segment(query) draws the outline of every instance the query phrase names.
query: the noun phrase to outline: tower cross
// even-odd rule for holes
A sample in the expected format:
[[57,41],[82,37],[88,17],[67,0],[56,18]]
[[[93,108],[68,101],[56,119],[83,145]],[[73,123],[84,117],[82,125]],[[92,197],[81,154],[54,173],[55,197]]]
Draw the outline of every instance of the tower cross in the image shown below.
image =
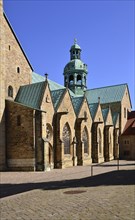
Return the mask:
[[74,44],[77,44],[77,39],[75,37],[74,42]]

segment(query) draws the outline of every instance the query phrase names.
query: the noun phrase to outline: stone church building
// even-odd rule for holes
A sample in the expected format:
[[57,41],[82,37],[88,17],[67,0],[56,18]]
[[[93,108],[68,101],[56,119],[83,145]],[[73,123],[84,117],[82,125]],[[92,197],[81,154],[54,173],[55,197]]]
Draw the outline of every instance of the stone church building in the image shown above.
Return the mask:
[[64,85],[60,85],[48,79],[47,73],[45,77],[35,73],[7,18],[3,11],[2,1],[0,1],[0,170],[23,170],[40,171],[49,170],[55,168],[62,168],[80,165],[89,165],[92,163],[98,163],[119,158],[119,135],[121,135],[127,121],[127,116],[131,109],[131,103],[128,85],[124,84],[92,89],[87,89],[87,78],[88,70],[87,66],[81,59],[81,49],[76,40],[70,49],[70,61],[65,65],[63,73]]

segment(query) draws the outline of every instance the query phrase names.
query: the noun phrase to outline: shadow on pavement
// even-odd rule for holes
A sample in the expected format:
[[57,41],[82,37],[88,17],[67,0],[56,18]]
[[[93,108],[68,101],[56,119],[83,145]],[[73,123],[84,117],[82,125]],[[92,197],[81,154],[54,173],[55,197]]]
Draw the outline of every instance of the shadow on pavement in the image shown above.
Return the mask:
[[32,183],[12,184],[1,184],[0,189],[0,198],[3,198],[7,196],[11,196],[16,194],[26,192],[32,190],[38,189],[45,190],[52,190],[76,188],[87,187],[107,186],[118,185],[134,185],[135,183],[135,170],[121,170],[119,171],[114,171],[98,175],[90,177],[88,177],[80,179],[75,179],[58,181],[42,182],[36,183]]

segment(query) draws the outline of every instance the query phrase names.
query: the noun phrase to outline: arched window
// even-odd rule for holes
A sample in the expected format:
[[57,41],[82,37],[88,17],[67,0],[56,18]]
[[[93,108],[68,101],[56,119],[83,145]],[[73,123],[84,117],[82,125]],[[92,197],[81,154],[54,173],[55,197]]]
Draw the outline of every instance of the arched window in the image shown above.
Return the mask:
[[65,76],[65,86],[67,86],[68,81],[67,80],[67,76]]
[[81,85],[82,81],[82,79],[81,75],[77,75],[77,84],[80,85]]
[[112,139],[111,134],[110,132],[109,142],[109,146],[110,154],[114,153],[113,152],[112,145]]
[[62,137],[64,144],[64,154],[70,154],[70,148],[71,134],[70,128],[67,122],[64,126],[63,130]]
[[46,138],[49,142],[50,141],[52,137],[52,133],[53,133],[51,125],[47,123],[46,126]]
[[99,132],[98,136],[99,150],[100,155],[102,152],[102,137],[100,128],[99,127],[99,131],[98,134]]
[[13,88],[14,87],[10,86],[8,88],[8,96],[13,98]]
[[88,139],[88,132],[86,127],[85,127],[82,133],[82,140],[84,144],[84,153],[88,153],[89,142]]
[[73,85],[73,79],[74,81],[73,75],[70,75],[69,80],[69,84],[72,85]]

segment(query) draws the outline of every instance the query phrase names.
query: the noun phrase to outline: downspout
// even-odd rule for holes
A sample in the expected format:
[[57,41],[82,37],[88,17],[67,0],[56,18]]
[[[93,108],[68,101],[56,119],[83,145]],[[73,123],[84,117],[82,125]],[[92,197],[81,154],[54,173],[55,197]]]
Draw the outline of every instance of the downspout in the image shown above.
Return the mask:
[[34,171],[36,171],[36,141],[35,143],[36,139],[36,131],[35,126],[36,128],[35,123],[35,114],[36,110],[34,110],[33,113],[33,142],[34,156]]

